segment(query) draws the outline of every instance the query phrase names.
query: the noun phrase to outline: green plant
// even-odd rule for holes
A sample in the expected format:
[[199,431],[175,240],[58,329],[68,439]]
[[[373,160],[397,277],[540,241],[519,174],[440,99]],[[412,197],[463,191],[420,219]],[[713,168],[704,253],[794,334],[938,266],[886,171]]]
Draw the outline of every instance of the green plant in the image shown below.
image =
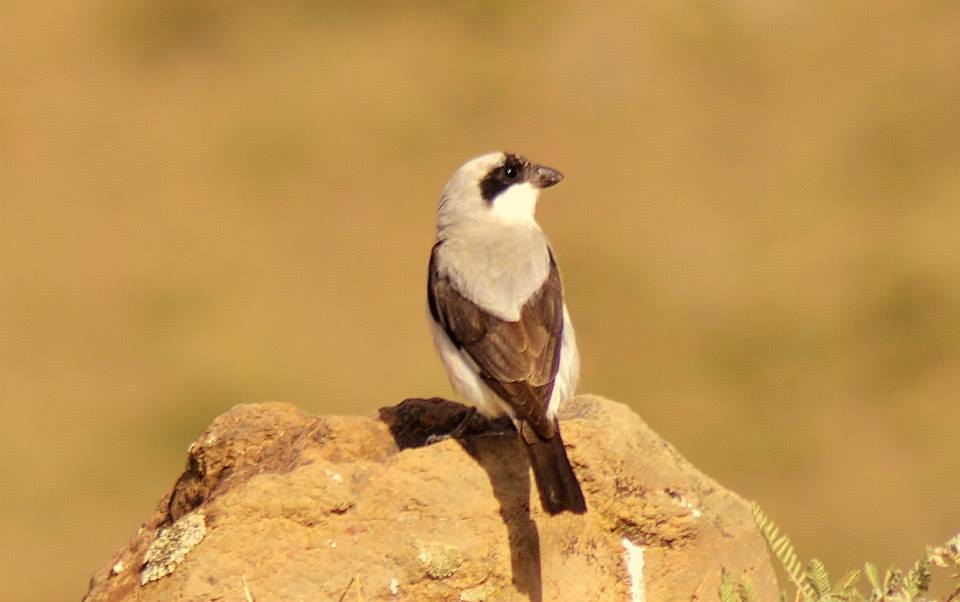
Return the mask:
[[[788,536],[782,533],[755,502],[752,506],[754,519],[769,547],[780,563],[794,590],[793,602],[937,602],[924,595],[929,591],[932,577],[931,566],[958,570],[950,576],[955,582],[953,590],[942,602],[960,602],[960,534],[941,546],[928,548],[924,554],[907,572],[891,567],[881,576],[876,566],[867,561],[862,571],[856,569],[849,572],[836,582],[832,582],[823,562],[814,558],[805,565],[801,562]],[[721,602],[755,602],[756,596],[746,578],[736,580],[723,569],[718,591]],[[865,594],[860,588],[860,580],[865,575],[869,589]],[[780,601],[788,600],[786,592],[781,592]]]
[[737,581],[734,580],[730,573],[723,569],[719,586],[719,591],[721,602],[759,602],[750,582],[745,576]]

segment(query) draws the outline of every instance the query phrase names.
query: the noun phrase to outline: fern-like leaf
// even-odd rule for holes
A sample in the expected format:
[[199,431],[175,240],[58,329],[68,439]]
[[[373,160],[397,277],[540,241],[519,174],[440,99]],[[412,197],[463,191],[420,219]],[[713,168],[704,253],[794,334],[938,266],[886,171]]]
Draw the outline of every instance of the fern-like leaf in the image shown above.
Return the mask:
[[718,591],[721,602],[758,602],[758,598],[750,580],[746,576],[742,576],[736,582],[729,572],[725,568],[721,568],[721,577],[718,587]]
[[885,595],[892,595],[903,586],[903,574],[901,570],[891,566],[887,571],[885,575],[883,586]]
[[909,595],[914,597],[923,592],[928,592],[931,578],[930,568],[930,564],[926,557],[924,557],[917,561],[905,577],[904,587]]
[[864,568],[864,572],[872,588],[874,594],[883,595],[883,591],[876,566],[869,562],[866,562]]
[[744,602],[738,591],[733,579],[729,572],[725,568],[721,568],[721,576],[718,588],[718,592],[721,602]]
[[832,590],[830,580],[825,565],[818,559],[814,558],[809,561],[804,577],[805,582],[809,584],[814,591],[817,600],[823,600],[830,597]]
[[758,602],[758,598],[751,581],[746,575],[740,577],[738,585],[738,592],[743,602]]
[[756,524],[771,550],[781,563],[784,570],[790,580],[805,599],[812,602],[816,602],[818,598],[810,584],[806,581],[802,564],[798,559],[796,552],[788,536],[784,534],[781,535],[779,530],[773,522],[760,508],[758,504],[752,503],[751,509]]

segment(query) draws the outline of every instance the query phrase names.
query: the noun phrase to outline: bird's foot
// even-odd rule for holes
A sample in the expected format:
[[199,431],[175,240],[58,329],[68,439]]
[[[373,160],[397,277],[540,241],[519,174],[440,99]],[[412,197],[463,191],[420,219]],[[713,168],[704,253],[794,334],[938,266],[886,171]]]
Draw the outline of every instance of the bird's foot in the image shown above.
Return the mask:
[[499,417],[491,419],[486,419],[483,428],[475,434],[478,436],[496,436],[513,435],[516,431],[516,427],[512,419],[507,415],[503,415]]
[[477,436],[502,436],[516,433],[516,428],[511,418],[505,415],[494,419],[490,419],[480,414],[474,406],[463,412],[458,424],[450,431],[430,434],[424,441],[424,445],[431,445],[449,439],[462,439]]
[[464,416],[458,426],[448,433],[447,437],[458,439],[464,436],[468,430],[471,422],[477,414],[477,411],[475,407],[470,407],[464,414]]

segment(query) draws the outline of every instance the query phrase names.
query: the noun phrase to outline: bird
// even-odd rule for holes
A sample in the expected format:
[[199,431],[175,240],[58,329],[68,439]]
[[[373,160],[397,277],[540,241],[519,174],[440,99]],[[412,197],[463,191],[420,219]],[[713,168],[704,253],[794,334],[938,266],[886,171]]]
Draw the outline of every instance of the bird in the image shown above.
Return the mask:
[[535,210],[541,191],[560,182],[564,176],[559,170],[532,162],[517,154],[499,151],[472,158],[457,169],[446,183],[437,206],[436,239],[430,255],[427,287],[428,315],[433,341],[455,393],[472,407],[467,418],[477,411],[489,418],[510,416],[528,456],[544,511],[551,515],[567,512],[582,514],[587,510],[582,490],[566,454],[557,416],[560,405],[573,396],[579,378],[580,360],[574,329],[563,296],[561,281],[551,244],[535,219]]

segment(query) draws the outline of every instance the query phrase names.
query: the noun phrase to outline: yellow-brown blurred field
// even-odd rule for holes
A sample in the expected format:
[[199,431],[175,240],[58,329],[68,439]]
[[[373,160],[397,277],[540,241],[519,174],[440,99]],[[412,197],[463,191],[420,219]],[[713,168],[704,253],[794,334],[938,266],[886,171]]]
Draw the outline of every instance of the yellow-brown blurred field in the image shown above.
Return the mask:
[[182,468],[187,445],[213,417],[239,402],[282,399],[319,413],[368,413],[407,397],[451,394],[424,323],[425,267],[433,235],[435,202],[448,175],[466,158],[493,149],[510,149],[563,170],[568,179],[545,194],[538,213],[559,257],[584,359],[583,389],[628,403],[704,471],[762,506],[791,534],[802,556],[819,555],[837,572],[865,561],[905,564],[960,529],[960,6],[951,1],[763,1],[490,3],[173,0],[7,1],[0,8],[0,529],[0,600],[27,602],[79,599],[91,573],[127,540]]

